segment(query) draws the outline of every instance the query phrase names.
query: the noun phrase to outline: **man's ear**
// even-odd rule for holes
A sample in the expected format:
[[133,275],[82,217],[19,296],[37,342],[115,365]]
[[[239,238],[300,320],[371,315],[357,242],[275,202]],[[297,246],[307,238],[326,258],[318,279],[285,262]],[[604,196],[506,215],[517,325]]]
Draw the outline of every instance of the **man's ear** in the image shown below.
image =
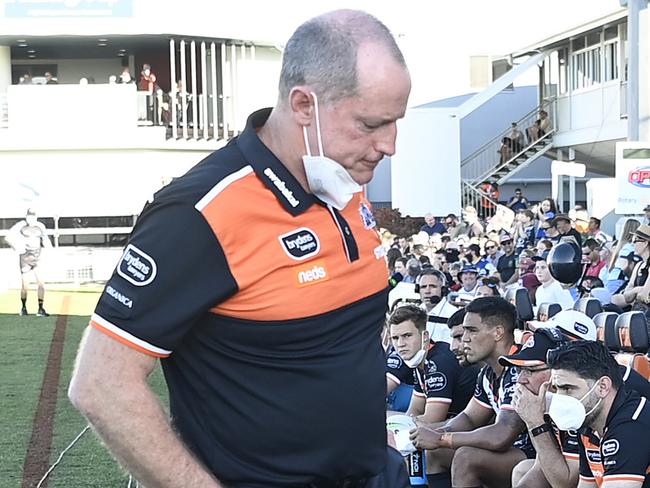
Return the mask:
[[303,126],[310,126],[314,118],[314,107],[313,98],[310,93],[310,90],[306,87],[295,87],[291,89],[289,96],[289,106],[291,115],[298,125]]
[[502,340],[504,335],[505,331],[504,327],[500,325],[496,325],[495,327],[494,325],[494,338],[497,342]]
[[598,381],[599,385],[595,388],[599,397],[603,398],[609,394],[613,387],[613,383],[611,379],[607,376],[602,376]]

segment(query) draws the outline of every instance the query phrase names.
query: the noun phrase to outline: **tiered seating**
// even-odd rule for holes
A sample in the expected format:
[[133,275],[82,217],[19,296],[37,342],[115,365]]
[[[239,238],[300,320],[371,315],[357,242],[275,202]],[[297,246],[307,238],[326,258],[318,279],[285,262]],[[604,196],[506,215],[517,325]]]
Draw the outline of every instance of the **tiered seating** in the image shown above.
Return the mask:
[[586,297],[588,298],[581,298],[575,302],[573,309],[582,313],[583,313],[593,319],[596,314],[603,312],[602,306],[599,300],[592,298]]
[[597,328],[597,332],[598,340],[604,343],[608,347],[610,351],[616,352],[620,351],[621,346],[615,326],[616,325],[616,321],[619,315],[613,312],[602,312],[597,314],[593,318],[594,322]]
[[626,366],[630,366],[646,378],[650,380],[650,360],[646,354],[650,348],[650,334],[648,330],[648,322],[643,312],[627,312],[618,316],[616,320],[615,328],[620,344],[620,351],[615,356],[618,363]]
[[548,320],[554,316],[562,310],[560,304],[556,303],[543,303],[539,304],[537,314],[537,320],[543,322]]

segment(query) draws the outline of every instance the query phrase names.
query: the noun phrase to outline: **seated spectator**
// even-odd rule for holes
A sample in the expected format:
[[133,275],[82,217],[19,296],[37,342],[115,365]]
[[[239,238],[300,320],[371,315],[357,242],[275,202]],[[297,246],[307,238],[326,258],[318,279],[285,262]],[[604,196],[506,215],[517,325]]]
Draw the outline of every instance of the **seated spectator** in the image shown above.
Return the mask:
[[588,264],[585,275],[591,277],[598,278],[602,269],[606,266],[606,262],[602,260],[598,241],[592,238],[588,238],[585,242],[582,249],[583,257]]
[[437,342],[442,341],[450,343],[451,339],[448,328],[446,327],[447,319],[458,309],[447,300],[447,278],[442,272],[433,268],[423,269],[417,280],[417,290],[420,296],[422,305],[427,313],[427,329],[432,340]]
[[459,221],[458,217],[454,214],[448,214],[445,218],[445,225],[447,230],[446,233],[449,234],[450,239],[454,239],[460,235],[462,230],[459,225]]
[[636,255],[641,257],[641,261],[636,266],[629,282],[623,293],[615,295],[612,300],[614,304],[622,308],[629,307],[633,310],[644,311],[650,318],[650,280],[648,280],[648,276],[650,265],[650,225],[643,224],[634,233],[634,251]]
[[493,240],[489,240],[485,242],[486,261],[496,270],[500,257],[504,255],[504,252],[499,249],[499,245]]
[[519,275],[517,267],[517,259],[515,252],[513,240],[511,236],[505,234],[500,237],[500,242],[504,254],[500,258],[497,265],[497,271],[499,275],[502,287],[508,286],[517,282]]
[[537,251],[536,255],[539,257],[543,258],[545,260],[553,246],[553,244],[550,240],[546,239],[542,239],[538,242],[536,247]]
[[465,258],[469,265],[474,266],[478,271],[481,276],[493,275],[496,271],[496,267],[490,263],[487,259],[481,257],[480,248],[479,244],[470,244],[467,248],[465,254]]
[[588,235],[593,238],[601,245],[612,241],[611,237],[603,232],[600,227],[601,225],[601,220],[595,217],[590,217],[588,225]]
[[430,213],[424,215],[425,223],[420,230],[427,233],[430,237],[431,236],[436,233],[441,234],[445,233],[447,229],[445,227],[441,222],[438,222],[437,218]]
[[472,398],[478,371],[473,368],[463,368],[451,351],[448,343],[437,343],[431,340],[426,329],[426,313],[417,306],[406,305],[396,309],[388,319],[391,342],[403,362],[411,371],[402,370],[401,378],[397,370],[387,373],[388,386],[410,382],[414,387],[413,394],[407,413],[423,423],[432,423],[439,422],[462,411]]
[[638,263],[643,259],[632,251],[628,254],[618,259],[611,271],[608,271],[606,266],[600,273],[606,272],[603,280],[605,288],[613,295],[615,295],[623,292],[627,286],[635,268]]
[[118,83],[125,84],[133,84],[135,83],[133,77],[130,72],[129,67],[123,67],[123,69],[121,73],[118,78]]
[[466,206],[463,211],[463,224],[461,224],[460,229],[458,236],[464,235],[470,238],[475,237],[480,237],[484,234],[484,229],[482,225],[479,220],[478,215],[476,208],[470,206]]
[[[449,289],[456,292],[460,289],[462,285],[460,281],[459,274],[461,272],[463,265],[461,261],[455,261],[450,264],[449,269],[449,273],[452,277],[452,281],[449,286]],[[449,256],[448,259],[449,262]]]
[[537,289],[535,295],[535,302],[537,306],[543,303],[559,303],[563,311],[573,308],[574,300],[570,292],[562,287],[560,283],[554,279],[550,272],[546,261],[538,260],[535,266],[535,274],[541,285]]
[[550,127],[550,120],[546,111],[542,110],[540,112],[540,118],[534,122],[534,124],[527,129],[528,140],[531,144],[536,142],[537,140],[541,138],[549,131]]
[[512,142],[512,151],[516,154],[520,152],[523,148],[524,142],[524,134],[520,131],[516,122],[511,122],[511,131],[509,137]]
[[498,278],[494,277],[482,277],[479,282],[479,286],[477,290],[476,297],[477,298],[489,296],[500,296],[499,287],[499,282]]
[[416,279],[420,272],[422,268],[421,263],[416,258],[412,258],[407,261],[406,271],[406,275],[404,277],[403,281],[407,283],[415,283]]
[[520,188],[516,188],[513,196],[508,202],[506,206],[516,213],[521,210],[526,210],[529,205],[529,201],[523,196],[523,192]]
[[[518,384],[513,403],[516,411],[525,422],[537,454],[535,460],[526,460],[517,465],[513,473],[512,486],[518,488],[545,488],[569,486],[576,486],[578,481],[579,455],[579,443],[577,433],[573,431],[560,431],[546,413],[548,391],[551,373],[546,362],[548,352],[575,339],[565,335],[565,331],[578,322],[595,337],[595,323],[579,311],[562,312],[554,317],[543,330],[537,330],[534,334],[533,339],[526,343],[518,353],[501,358],[501,364],[518,366],[519,372]],[[618,369],[625,378],[625,387],[644,395],[650,393],[650,385],[647,380],[635,371],[619,365]],[[581,337],[580,342],[586,342]]]
[[650,204],[649,204],[644,207],[644,214],[643,223],[647,225],[650,225]]
[[46,85],[58,84],[58,81],[54,78],[50,72],[45,72],[44,76],[46,81]]
[[[505,487],[510,485],[510,474],[514,466],[521,461],[535,456],[524,424],[513,409],[512,398],[517,378],[516,368],[502,366],[498,361],[500,357],[515,352],[514,333],[516,321],[516,311],[513,305],[499,297],[484,297],[473,300],[466,308],[463,339],[466,359],[471,363],[485,362],[477,380],[473,399],[461,413],[443,424],[420,425],[411,432],[411,438],[417,449],[427,449],[427,470],[429,474],[429,487],[436,488],[451,485],[458,487],[498,486]],[[496,414],[496,421],[491,421]]]
[[508,137],[504,137],[501,141],[501,146],[497,152],[499,155],[499,161],[500,165],[507,163],[513,156],[513,141]]
[[604,289],[604,285],[600,278],[595,277],[591,276],[585,276],[580,284],[579,289],[580,297],[585,297],[590,296],[591,290],[595,288],[600,288]]
[[523,250],[529,247],[532,247],[535,242],[535,226],[533,221],[534,215],[532,211],[528,210],[524,210],[517,213],[516,218],[515,231],[514,229],[513,237],[515,240],[515,254],[520,255]]
[[[549,352],[547,362],[552,374],[552,384],[557,392],[556,397],[566,396],[573,398],[573,402],[563,401],[564,409],[558,408],[554,417],[553,404],[556,400],[555,395],[551,403],[550,416],[559,427],[563,420],[568,431],[580,429],[579,445],[580,487],[593,486],[618,486],[628,488],[641,488],[650,484],[648,469],[650,454],[650,436],[638,434],[650,430],[650,409],[645,398],[624,388],[619,367],[603,343],[591,341],[581,341],[566,344]],[[566,411],[569,405],[573,405],[588,413],[583,417],[569,418],[560,414],[560,410]],[[597,459],[592,455],[594,451],[601,454]]]
[[573,228],[571,220],[569,216],[563,214],[559,214],[554,218],[552,222],[552,226],[556,228],[559,234],[560,238],[565,237],[572,237],[576,242],[578,246],[582,247],[582,238],[579,232]]
[[468,265],[463,267],[459,273],[458,278],[460,280],[462,287],[458,290],[454,303],[463,306],[473,300],[476,296],[478,288],[478,282],[479,270],[475,267],[471,265]]

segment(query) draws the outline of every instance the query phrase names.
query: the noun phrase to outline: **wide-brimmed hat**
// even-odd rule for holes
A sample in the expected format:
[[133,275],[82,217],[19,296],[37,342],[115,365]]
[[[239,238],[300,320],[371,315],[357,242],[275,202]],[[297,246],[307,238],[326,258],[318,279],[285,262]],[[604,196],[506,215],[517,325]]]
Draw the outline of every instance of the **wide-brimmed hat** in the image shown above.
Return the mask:
[[645,240],[650,241],[650,225],[646,224],[641,224],[634,233],[635,236],[641,238]]

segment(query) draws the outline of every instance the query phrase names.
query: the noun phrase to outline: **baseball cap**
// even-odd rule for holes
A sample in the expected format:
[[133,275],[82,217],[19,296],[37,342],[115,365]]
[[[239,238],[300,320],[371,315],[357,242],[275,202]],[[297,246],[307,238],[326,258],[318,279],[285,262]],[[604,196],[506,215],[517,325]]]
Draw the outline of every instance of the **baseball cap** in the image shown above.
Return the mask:
[[499,242],[502,243],[506,242],[511,241],[513,240],[511,236],[508,234],[502,234],[499,239]]
[[544,323],[546,327],[556,327],[571,338],[579,340],[586,340],[597,341],[597,333],[596,326],[592,319],[585,314],[574,310],[563,310]]
[[545,364],[547,352],[551,349],[558,347],[562,342],[566,342],[567,338],[558,329],[551,327],[536,330],[525,342],[517,353],[510,355],[499,357],[499,363],[503,366],[511,366],[528,367],[541,366]]
[[479,274],[479,273],[478,269],[474,266],[464,266],[459,272],[459,276],[464,273],[472,273]]

